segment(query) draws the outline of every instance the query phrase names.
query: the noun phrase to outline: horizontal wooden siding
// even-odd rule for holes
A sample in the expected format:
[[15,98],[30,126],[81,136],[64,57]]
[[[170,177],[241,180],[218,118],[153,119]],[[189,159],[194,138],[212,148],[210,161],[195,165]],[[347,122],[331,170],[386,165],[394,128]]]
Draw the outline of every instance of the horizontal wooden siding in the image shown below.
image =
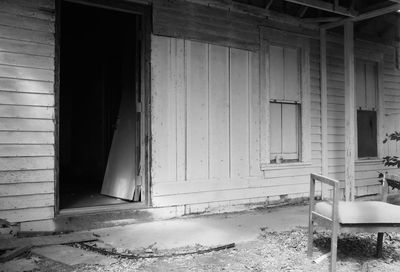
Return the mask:
[[54,32],[55,27],[54,6],[54,1],[48,0],[33,1],[18,0],[14,1],[0,1],[0,217],[12,222],[20,222],[53,218],[54,214],[54,133],[55,129],[54,120]]

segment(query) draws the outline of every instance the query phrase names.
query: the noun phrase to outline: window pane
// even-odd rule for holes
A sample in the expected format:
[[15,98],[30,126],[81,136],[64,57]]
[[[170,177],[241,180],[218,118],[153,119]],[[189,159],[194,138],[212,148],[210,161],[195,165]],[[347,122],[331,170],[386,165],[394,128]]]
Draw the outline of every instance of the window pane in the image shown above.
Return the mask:
[[281,116],[282,109],[282,105],[279,103],[270,103],[270,158],[274,160],[276,155],[280,155],[282,152],[282,114]]
[[356,80],[355,85],[356,83],[356,108],[358,109],[362,108],[363,110],[366,104],[365,81],[366,81],[365,76],[365,67],[364,63],[358,60],[356,60],[356,67],[355,72]]
[[358,144],[358,158],[373,157],[377,157],[377,116],[376,111],[369,111],[357,110],[357,122]]
[[285,48],[284,53],[284,66],[285,72],[284,76],[285,94],[285,101],[291,101],[300,102],[300,95],[299,78],[300,78],[298,58],[298,50],[293,48]]
[[298,119],[298,105],[294,104],[283,104],[282,107],[282,151],[284,159],[298,159]]
[[299,113],[300,105],[275,102],[270,102],[270,156],[271,162],[275,162],[276,155],[282,156],[283,162],[294,161],[298,161],[299,157]]
[[284,100],[284,51],[282,47],[278,46],[270,46],[269,50],[270,70],[270,99]]
[[377,73],[375,65],[373,62],[367,62],[366,65],[366,76],[365,74],[366,80],[366,109],[370,110],[378,108],[377,107],[376,103],[377,79]]

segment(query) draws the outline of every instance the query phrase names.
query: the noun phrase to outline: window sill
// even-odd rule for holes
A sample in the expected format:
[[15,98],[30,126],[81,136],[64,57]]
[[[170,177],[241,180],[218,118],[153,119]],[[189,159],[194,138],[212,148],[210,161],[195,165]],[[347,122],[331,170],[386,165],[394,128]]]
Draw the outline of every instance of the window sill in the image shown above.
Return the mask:
[[274,164],[270,164],[262,163],[260,169],[261,167],[261,171],[269,171],[279,169],[288,169],[303,168],[311,166],[313,164],[310,162],[294,162],[292,163],[286,163]]
[[355,164],[371,164],[382,163],[383,160],[382,159],[374,158],[369,158],[367,159],[357,159],[355,162]]

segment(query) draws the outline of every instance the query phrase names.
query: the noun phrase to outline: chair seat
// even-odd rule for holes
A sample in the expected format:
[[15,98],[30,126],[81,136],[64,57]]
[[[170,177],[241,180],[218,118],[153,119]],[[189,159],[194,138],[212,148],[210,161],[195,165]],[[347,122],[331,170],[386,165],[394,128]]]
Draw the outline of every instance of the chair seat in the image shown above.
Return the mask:
[[[384,202],[376,201],[353,201],[351,202],[339,201],[338,212],[338,222],[341,224],[400,224],[400,206],[395,205]],[[315,212],[316,212],[326,217],[331,218],[332,214],[332,202],[320,202],[315,204]]]

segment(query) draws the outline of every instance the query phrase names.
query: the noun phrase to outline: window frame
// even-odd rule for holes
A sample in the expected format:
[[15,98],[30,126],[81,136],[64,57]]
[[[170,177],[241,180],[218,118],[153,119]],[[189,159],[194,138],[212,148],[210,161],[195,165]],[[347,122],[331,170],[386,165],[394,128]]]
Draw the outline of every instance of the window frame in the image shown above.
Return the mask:
[[[383,145],[382,141],[384,137],[384,110],[383,73],[383,69],[384,65],[383,58],[384,58],[383,53],[377,53],[368,51],[364,52],[363,50],[357,50],[355,53],[355,61],[368,62],[374,62],[376,69],[375,68],[376,78],[376,109],[375,109],[377,117],[377,157],[358,157],[358,128],[357,111],[358,111],[357,104],[357,100],[355,99],[354,104],[355,126],[354,124],[355,136],[355,159],[357,163],[365,162],[380,161],[383,155]],[[354,65],[355,70],[357,65]],[[356,75],[356,70],[354,71]]]
[[[311,164],[311,108],[310,85],[310,59],[309,38],[293,33],[289,33],[274,29],[262,27],[260,31],[260,45],[260,79],[261,97],[260,101],[261,105],[260,140],[260,169],[263,171],[277,167],[296,167]],[[270,84],[269,79],[270,75],[269,68],[269,57],[270,59],[269,48],[270,45],[277,45],[285,47],[296,48],[299,50],[299,58],[300,62],[299,66],[300,92],[300,106],[299,139],[298,143],[299,151],[299,159],[295,162],[287,162],[279,164],[270,162]]]

